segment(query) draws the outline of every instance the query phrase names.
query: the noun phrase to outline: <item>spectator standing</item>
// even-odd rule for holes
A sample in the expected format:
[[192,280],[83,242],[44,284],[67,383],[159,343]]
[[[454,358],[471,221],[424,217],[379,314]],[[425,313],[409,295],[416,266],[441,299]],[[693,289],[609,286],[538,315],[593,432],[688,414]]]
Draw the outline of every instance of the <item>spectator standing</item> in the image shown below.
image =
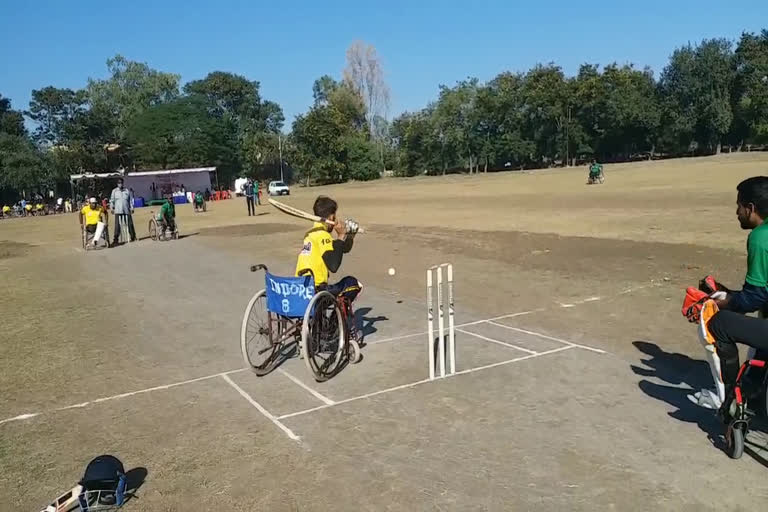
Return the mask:
[[252,179],[248,178],[247,182],[242,186],[242,191],[246,198],[248,212],[248,216],[255,215],[254,198],[255,187]]
[[121,222],[127,222],[131,241],[136,241],[136,236],[132,216],[134,211],[133,206],[133,195],[129,190],[124,188],[124,183],[122,179],[118,179],[117,185],[112,191],[110,199],[110,206],[113,212],[115,218],[115,222],[113,240],[113,245],[117,244],[121,231]]

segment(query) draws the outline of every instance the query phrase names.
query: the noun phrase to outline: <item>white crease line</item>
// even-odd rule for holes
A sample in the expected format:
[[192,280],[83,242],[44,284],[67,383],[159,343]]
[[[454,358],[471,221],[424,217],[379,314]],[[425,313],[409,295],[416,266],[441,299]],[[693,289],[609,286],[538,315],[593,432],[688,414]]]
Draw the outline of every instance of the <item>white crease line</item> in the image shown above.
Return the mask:
[[338,401],[332,405],[323,405],[292,413],[285,414],[277,417],[277,421],[303,415],[320,410],[351,402],[373,397],[379,395],[403,389],[407,389],[427,383],[488,369],[542,356],[567,350],[574,348],[573,346],[563,346],[548,351],[522,356],[515,358],[474,368],[467,369],[432,380],[427,378],[422,380],[397,386],[374,392]]
[[184,385],[211,379],[217,377],[241,372],[246,370],[241,368],[233,370],[227,371],[187,380],[148,388],[130,392],[99,398],[93,400],[70,405],[53,409],[49,411],[40,412],[29,414],[24,414],[11,418],[0,420],[0,424],[13,421],[28,419],[49,412],[56,412],[87,407],[92,404],[100,403],[141,394],[159,390],[162,390]]
[[525,352],[529,354],[537,354],[539,353],[516,345],[504,342],[487,337],[481,335],[473,332],[462,329],[455,329],[459,332],[470,335],[483,340],[510,348]]
[[455,326],[457,328],[480,324],[488,321],[509,318],[531,314],[537,312],[545,311],[545,308],[537,308],[537,309],[508,314],[490,318],[469,322]]
[[[527,315],[532,313],[544,311],[544,308],[537,308],[539,309],[508,314],[495,317],[468,322],[461,324],[455,325],[456,329],[469,326],[481,324],[489,321]],[[428,334],[427,330],[422,332],[420,332],[409,334],[396,336],[379,340],[372,340],[366,344],[375,344],[391,342],[419,336],[424,336]]]
[[575,304],[569,304],[559,303],[559,306],[562,308],[570,308],[575,307]]
[[27,419],[35,417],[41,414],[42,413],[25,413],[27,414],[22,414],[15,417],[9,418],[2,420],[0,420],[0,424],[3,424],[9,422]]
[[525,356],[523,356],[513,359],[490,364],[465,370],[459,371],[452,375],[447,375],[450,377],[457,375],[461,375],[475,372],[508,364],[520,361],[531,359],[542,356],[567,350],[575,347],[572,346],[563,346],[558,348]]
[[564,344],[569,346],[576,347],[591,351],[596,353],[605,354],[606,351],[585,345],[575,343],[536,332],[515,327],[492,321],[487,321],[490,324],[511,330],[547,339]]
[[300,437],[282,423],[278,419],[256,401],[246,392],[241,388],[225,374],[221,374],[221,377],[255,408],[263,415],[279,428],[291,439],[300,443]]
[[396,336],[388,338],[384,338],[380,340],[374,340],[364,343],[369,344],[376,344],[397,341],[413,337],[426,335],[428,332],[420,332],[418,333],[408,334],[404,335]]
[[284,375],[296,384],[308,392],[327,405],[333,405],[335,402],[327,397],[318,392],[305,384],[300,380],[294,376],[282,369],[279,369],[278,372]]

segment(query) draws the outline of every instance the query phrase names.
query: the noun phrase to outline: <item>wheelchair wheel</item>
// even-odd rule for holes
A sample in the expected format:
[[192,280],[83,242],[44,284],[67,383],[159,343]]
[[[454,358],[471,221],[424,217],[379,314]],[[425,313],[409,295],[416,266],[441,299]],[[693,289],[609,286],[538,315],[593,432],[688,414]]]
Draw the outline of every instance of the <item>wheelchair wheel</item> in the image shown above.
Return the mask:
[[252,297],[246,308],[241,327],[241,351],[246,364],[256,375],[261,376],[265,375],[271,371],[276,360],[275,356],[282,345],[279,341],[286,329],[285,320],[267,311],[266,306],[266,290],[261,290]]
[[158,227],[156,219],[152,218],[149,221],[148,226],[148,230],[149,236],[153,241],[157,241],[158,239]]
[[307,366],[317,382],[323,382],[334,376],[342,368],[346,349],[346,339],[344,329],[344,322],[341,309],[338,304],[335,296],[326,291],[321,291],[314,296],[310,302],[305,313],[302,328],[301,346],[304,359]]
[[348,342],[349,345],[347,353],[348,359],[351,364],[356,364],[360,362],[363,357],[360,346],[357,341],[353,339],[349,339]]
[[745,443],[745,439],[746,423],[742,421],[737,421],[729,424],[726,434],[726,453],[733,459],[739,459],[743,455]]

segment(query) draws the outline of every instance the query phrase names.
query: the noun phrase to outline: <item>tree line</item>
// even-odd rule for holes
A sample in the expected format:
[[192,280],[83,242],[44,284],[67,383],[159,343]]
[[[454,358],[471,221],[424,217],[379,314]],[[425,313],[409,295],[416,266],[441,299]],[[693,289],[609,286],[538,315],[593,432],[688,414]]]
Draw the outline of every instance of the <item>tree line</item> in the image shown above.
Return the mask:
[[650,70],[627,65],[582,65],[576,76],[569,77],[555,64],[539,65],[524,73],[504,72],[484,84],[472,77],[450,86],[440,86],[438,97],[419,112],[406,112],[389,121],[390,94],[380,58],[373,46],[357,41],[348,48],[343,76],[338,80],[326,74],[313,83],[313,105],[294,120],[289,134],[281,135],[285,119],[280,105],[261,96],[259,83],[233,73],[217,71],[181,86],[179,75],[160,71],[118,55],[107,61],[108,78],[87,80],[86,88],[75,90],[50,86],[34,90],[27,110],[14,110],[9,100],[0,96],[0,190],[7,192],[53,188],[75,173],[188,167],[216,165],[224,183],[244,174],[264,179],[278,177],[281,168],[292,178],[310,184],[375,179],[388,171],[398,175],[570,165],[591,157],[606,162],[663,156],[717,154],[725,146],[735,151],[768,145],[768,29],[758,33],[744,33],[737,42],[714,38],[675,49],[657,80]]
[[567,77],[556,64],[539,65],[525,73],[504,72],[483,85],[473,78],[461,81],[452,87],[441,86],[438,98],[421,111],[403,114],[392,122],[391,133],[399,172],[405,175],[461,169],[471,171],[505,168],[526,168],[570,164],[592,158],[602,161],[617,161],[668,156],[716,154],[725,146],[737,151],[768,144],[768,30],[758,34],[744,33],[736,44],[724,39],[703,40],[698,46],[689,44],[675,50],[657,80],[650,69],[637,69],[631,65],[582,65],[575,77]]

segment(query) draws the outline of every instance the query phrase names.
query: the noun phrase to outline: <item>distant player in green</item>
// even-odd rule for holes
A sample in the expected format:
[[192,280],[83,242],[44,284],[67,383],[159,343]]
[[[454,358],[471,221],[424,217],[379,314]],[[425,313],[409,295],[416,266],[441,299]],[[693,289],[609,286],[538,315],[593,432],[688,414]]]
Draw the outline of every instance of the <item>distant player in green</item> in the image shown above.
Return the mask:
[[589,176],[588,178],[590,182],[594,182],[599,180],[603,175],[603,168],[601,164],[597,163],[595,159],[593,159],[589,168]]
[[204,208],[204,199],[203,194],[199,191],[197,191],[194,196],[194,209],[197,210],[202,211]]
[[169,229],[171,233],[176,231],[175,216],[175,206],[173,203],[172,196],[166,197],[166,202],[162,206],[158,215],[158,219],[161,223],[164,229]]

